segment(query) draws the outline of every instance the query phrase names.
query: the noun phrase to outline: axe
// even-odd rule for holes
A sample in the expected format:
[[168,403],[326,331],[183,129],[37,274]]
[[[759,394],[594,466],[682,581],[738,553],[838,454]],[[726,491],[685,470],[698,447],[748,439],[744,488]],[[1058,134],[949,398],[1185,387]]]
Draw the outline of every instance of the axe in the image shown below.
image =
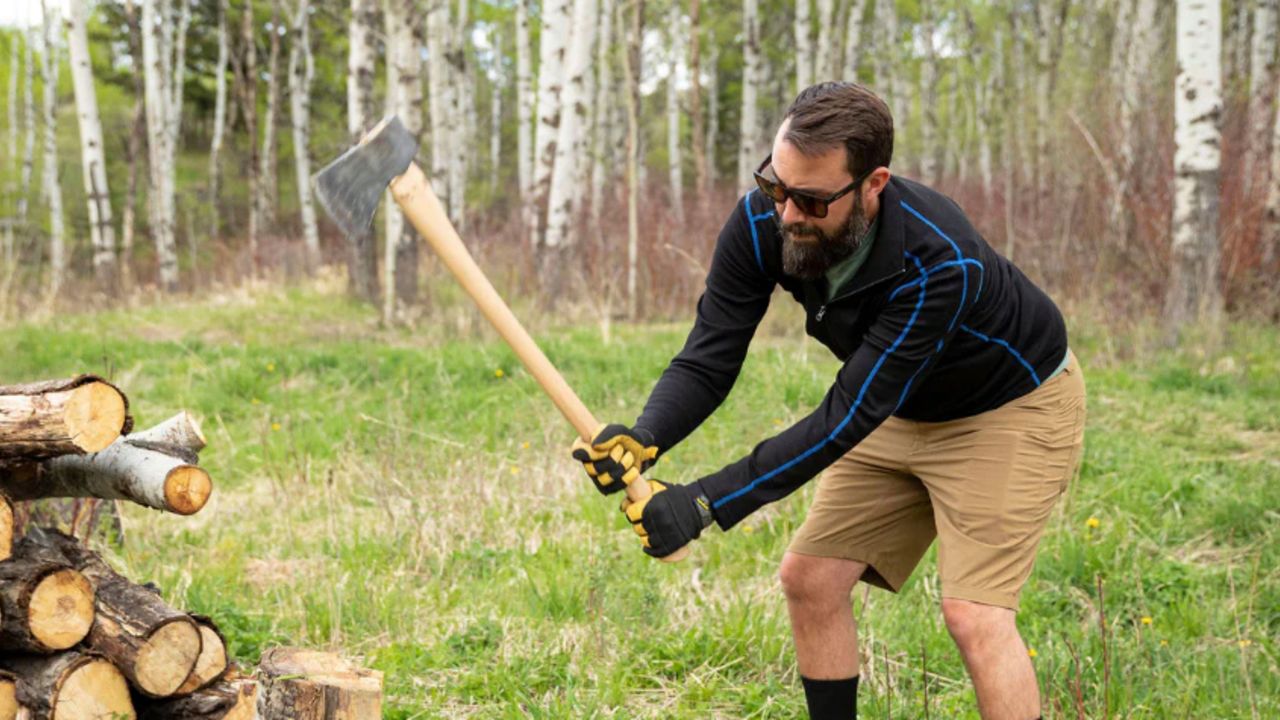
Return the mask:
[[[408,220],[431,246],[568,421],[587,443],[600,425],[507,306],[467,250],[414,158],[418,143],[395,115],[383,119],[353,147],[317,173],[312,180],[315,192],[329,216],[351,237],[369,232],[375,212],[387,187]],[[638,478],[627,486],[626,493],[631,502],[641,502],[652,494],[647,483]],[[688,554],[687,546],[662,559],[674,563]]]

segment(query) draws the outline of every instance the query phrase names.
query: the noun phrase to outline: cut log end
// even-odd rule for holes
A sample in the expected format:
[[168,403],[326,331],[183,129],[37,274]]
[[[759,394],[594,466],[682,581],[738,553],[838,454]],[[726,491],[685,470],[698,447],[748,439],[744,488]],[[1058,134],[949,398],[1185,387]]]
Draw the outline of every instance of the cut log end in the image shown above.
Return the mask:
[[50,650],[62,650],[74,646],[88,634],[94,618],[94,591],[88,579],[78,571],[68,568],[50,573],[40,580],[32,594],[28,611],[31,634],[37,641]]
[[55,720],[98,720],[102,718],[132,719],[136,716],[129,692],[128,683],[119,670],[108,661],[96,658],[78,666],[66,676],[57,692],[57,698],[51,718]]
[[8,673],[0,672],[0,720],[15,720],[19,709],[16,691],[16,677]]
[[165,503],[172,512],[183,515],[192,515],[204,507],[212,491],[212,483],[209,474],[201,468],[193,465],[182,465],[171,470],[166,477],[164,484]]
[[197,618],[201,639],[201,652],[190,675],[178,690],[177,694],[188,694],[203,688],[220,678],[227,671],[229,663],[224,640],[216,629]]
[[118,437],[125,423],[127,413],[126,400],[118,389],[104,382],[94,381],[79,386],[72,390],[65,406],[64,423],[74,443],[86,453],[97,452],[106,448]]
[[281,720],[308,717],[324,718],[334,720],[359,720],[366,718],[381,717],[383,673],[358,667],[343,658],[327,653],[291,648],[274,648],[263,654],[259,667],[260,693],[258,703],[259,716],[264,720]]
[[194,622],[185,617],[163,624],[153,632],[138,650],[134,666],[135,681],[141,691],[155,697],[166,697],[176,692],[188,678],[201,650],[201,635]]
[[[14,514],[12,504],[6,496],[0,494],[0,561],[9,559],[12,554],[14,527]],[[4,717],[0,716],[0,720]]]

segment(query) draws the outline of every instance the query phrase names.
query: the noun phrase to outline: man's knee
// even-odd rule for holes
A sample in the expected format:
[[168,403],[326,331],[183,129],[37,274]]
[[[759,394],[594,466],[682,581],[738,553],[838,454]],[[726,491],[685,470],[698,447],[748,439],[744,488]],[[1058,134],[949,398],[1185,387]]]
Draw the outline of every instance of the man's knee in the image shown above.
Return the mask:
[[847,602],[852,588],[866,569],[866,564],[837,558],[826,558],[787,552],[784,557],[779,570],[779,578],[788,603],[806,605],[836,605]]
[[1010,631],[1016,633],[1015,614],[1011,609],[954,598],[942,598],[942,611],[946,625],[956,644],[963,650],[979,647],[984,642],[1002,637]]

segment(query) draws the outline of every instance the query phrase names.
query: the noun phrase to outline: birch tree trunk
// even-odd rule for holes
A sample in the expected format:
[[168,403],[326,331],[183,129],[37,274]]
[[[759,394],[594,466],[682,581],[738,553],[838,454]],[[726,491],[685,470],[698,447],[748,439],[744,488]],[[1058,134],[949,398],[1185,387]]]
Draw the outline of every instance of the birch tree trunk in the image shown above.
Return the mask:
[[708,177],[706,141],[706,119],[703,113],[702,96],[702,79],[703,69],[701,49],[701,0],[690,0],[690,27],[689,31],[690,51],[688,62],[691,78],[690,99],[691,139],[695,176],[695,188],[700,199],[705,202],[709,185]]
[[[489,151],[489,185],[492,193],[496,196],[499,191],[499,173],[501,157],[501,139],[502,101],[505,82],[505,73],[500,63],[496,63],[490,79],[490,128]],[[495,27],[489,39],[497,57],[501,57],[504,51],[502,34]]]
[[878,62],[876,73],[876,81],[888,95],[888,99],[895,122],[895,127],[900,129],[908,126],[909,104],[902,82],[902,72],[900,67],[902,35],[896,0],[879,0],[875,12],[875,21],[884,27],[884,34],[879,40],[880,50],[877,54]]
[[716,141],[720,136],[720,49],[712,43],[711,53],[707,60],[707,138],[704,146],[707,151],[707,188],[714,187],[719,174],[716,170]]
[[863,46],[861,40],[867,0],[851,0],[845,31],[844,58],[844,67],[847,74],[846,80],[858,82],[859,69]]
[[237,90],[249,153],[244,169],[247,176],[246,188],[249,200],[248,241],[252,275],[257,276],[261,267],[261,255],[259,237],[261,226],[261,210],[259,185],[261,181],[257,140],[257,87],[258,83],[256,42],[254,31],[255,23],[252,3],[246,3],[241,15],[240,43],[242,56],[237,62],[238,77]]
[[219,204],[221,177],[220,158],[226,122],[226,101],[227,89],[226,78],[229,50],[229,41],[227,23],[228,0],[218,0],[218,23],[217,32],[218,54],[215,69],[215,107],[209,161],[209,189],[206,201],[209,209],[212,234],[217,237],[220,233],[220,219]]
[[[739,149],[737,167],[737,182],[739,190],[744,192],[753,184],[753,173],[761,159],[757,157],[761,133],[757,102],[757,95],[761,72],[760,43],[760,32],[758,14],[758,0],[743,0],[743,73]],[[803,66],[805,54],[798,46],[797,51],[797,66]],[[799,73],[796,80],[802,90],[808,83],[802,84]],[[798,0],[799,6],[805,4],[808,0]]]
[[[1011,78],[1011,44],[1007,50],[998,30],[995,44],[996,62],[999,69],[999,81],[1001,105],[1005,112],[1000,116],[1003,133],[1001,148],[1001,157],[1003,178],[1005,235],[1004,256],[1013,261],[1017,240],[1015,217],[1015,198],[1017,190],[1017,162],[1015,125],[1016,111],[1014,103],[1015,92]],[[1010,43],[1017,43],[1017,38],[1011,32]]]
[[25,234],[27,227],[28,203],[31,191],[31,184],[34,166],[35,148],[35,111],[33,87],[34,81],[34,60],[32,50],[32,37],[24,37],[23,48],[24,81],[23,96],[24,149],[23,162],[20,175],[20,183],[17,207],[18,225]]
[[84,0],[71,0],[68,31],[72,76],[82,149],[82,165],[95,273],[99,289],[113,291],[117,283],[115,236],[103,145],[103,136],[94,86],[86,25],[87,13]]
[[517,172],[522,211],[522,219],[526,232],[532,232],[536,219],[536,207],[534,203],[532,186],[533,176],[533,158],[532,154],[534,101],[532,82],[528,5],[533,0],[516,0],[516,60],[517,130]]
[[[384,18],[387,36],[388,112],[396,114],[410,133],[420,137],[423,129],[421,75],[421,56],[423,19],[416,14],[414,0],[387,0],[384,6]],[[417,301],[417,234],[388,193],[385,228],[383,320],[388,323],[392,322],[400,309]]]
[[536,210],[532,218],[531,243],[538,253],[542,249],[540,225],[542,209],[550,194],[552,169],[555,161],[558,130],[561,124],[561,92],[565,83],[564,58],[571,33],[571,16],[573,5],[570,0],[544,0],[540,40],[536,116],[536,129],[534,143],[534,164],[533,195]]
[[834,11],[834,0],[817,0],[817,11],[819,28],[817,40],[817,49],[814,60],[814,82],[822,82],[836,79],[835,44],[832,38],[832,33],[835,24]]
[[42,0],[43,20],[43,41],[42,66],[44,130],[43,144],[44,148],[42,180],[43,194],[47,203],[50,220],[49,254],[50,264],[50,277],[48,291],[50,298],[58,296],[65,279],[66,269],[66,249],[61,189],[58,177],[57,134],[57,79],[58,53],[56,41],[58,17],[58,8],[50,6],[47,0]]
[[448,36],[450,25],[450,9],[448,0],[433,0],[429,6],[427,20],[427,43],[434,61],[429,68],[429,109],[431,129],[431,166],[430,179],[432,187],[444,207],[449,211],[451,191],[449,162],[453,151],[450,147],[455,132],[452,113],[452,82],[448,46]]
[[1220,250],[1218,238],[1219,194],[1221,87],[1220,62],[1221,52],[1221,8],[1219,0],[1179,0],[1177,6],[1177,39],[1178,73],[1175,88],[1175,187],[1173,212],[1170,280],[1165,305],[1165,318],[1170,339],[1176,339],[1181,330],[1190,323],[1201,321],[1212,323],[1220,316],[1222,301],[1218,277]]
[[460,233],[466,233],[466,216],[465,212],[466,188],[471,152],[466,149],[474,147],[476,122],[473,92],[474,81],[469,75],[466,42],[469,33],[468,18],[469,0],[457,0],[456,24],[445,32],[448,49],[450,96],[452,107],[450,111],[452,132],[448,148],[451,154],[448,162],[450,197],[448,208],[450,218]]
[[175,37],[174,19],[169,16],[169,3],[160,4],[157,0],[143,0],[142,39],[144,64],[149,170],[151,189],[149,196],[149,220],[156,245],[159,285],[169,291],[177,289],[178,273],[175,228],[176,209],[174,180],[175,174],[174,160],[181,123],[183,68],[185,60],[185,37],[190,18],[190,5],[181,2]]
[[669,10],[668,27],[671,56],[666,92],[668,168],[670,203],[677,224],[682,224],[684,220],[683,187],[679,97],[677,85],[677,71],[683,59],[683,32],[678,2],[673,4]]
[[[377,51],[375,34],[377,19],[377,0],[351,0],[351,9],[348,29],[349,45],[347,87],[347,129],[353,145],[376,122],[373,93]],[[354,295],[369,302],[375,302],[379,296],[377,273],[377,248],[372,231],[347,238],[348,252],[347,260],[349,288]]]
[[1139,136],[1136,126],[1140,111],[1144,106],[1142,99],[1142,81],[1148,74],[1154,35],[1156,4],[1155,0],[1137,0],[1126,22],[1120,24],[1121,31],[1127,29],[1122,45],[1127,49],[1123,54],[1124,60],[1121,64],[1118,122],[1119,148],[1115,182],[1109,207],[1109,225],[1117,247],[1126,247],[1131,236],[1130,216],[1126,211],[1126,200],[1132,186]]
[[259,171],[260,177],[258,198],[260,219],[264,228],[269,232],[274,230],[278,200],[276,126],[277,128],[280,89],[279,74],[279,58],[282,33],[284,29],[281,23],[280,0],[271,0],[272,17],[268,27],[269,35],[265,116],[263,120],[262,146],[259,155],[260,167]]
[[298,191],[308,274],[314,274],[320,263],[320,249],[316,216],[310,187],[311,165],[309,156],[310,126],[310,90],[314,72],[314,61],[309,42],[310,35],[309,28],[310,0],[298,0],[293,25],[294,31],[290,49],[289,72],[290,85],[289,89],[297,191]]
[[1256,0],[1253,16],[1253,25],[1249,85],[1250,102],[1247,113],[1247,149],[1243,156],[1244,164],[1243,191],[1245,198],[1249,197],[1254,186],[1267,187],[1270,128],[1275,98],[1274,81],[1276,65],[1277,33],[1280,29],[1280,0]]
[[[613,42],[613,32],[614,0],[602,0],[600,16],[598,41],[596,45],[596,65],[595,100],[593,104],[594,127],[592,133],[594,145],[591,157],[591,189],[590,212],[593,227],[598,229],[604,205],[604,187],[610,173],[608,167],[611,148],[612,129],[610,121],[613,108],[610,97],[613,81],[613,67],[610,59]],[[696,4],[699,0],[691,0]]]
[[1262,270],[1267,271],[1274,270],[1278,259],[1280,259],[1280,106],[1278,104],[1273,122],[1273,132],[1270,159],[1270,173],[1271,181],[1268,186],[1261,240],[1262,244]]
[[[126,145],[127,163],[126,186],[122,222],[120,253],[121,282],[124,287],[131,287],[133,282],[131,264],[133,241],[136,224],[137,191],[139,178],[138,165],[143,153],[146,127],[144,72],[133,72],[132,77],[134,100],[130,130]],[[141,28],[136,7],[133,0],[125,0],[124,14],[128,31],[129,56],[140,68],[143,63]]]
[[586,161],[584,145],[578,141],[587,127],[588,116],[586,87],[597,20],[597,0],[574,0],[572,23],[573,32],[565,60],[559,133],[555,143],[555,163],[551,179],[548,209],[548,219],[541,273],[544,293],[553,302],[565,289],[565,264],[569,249],[578,241],[572,230],[572,222],[578,209],[576,201],[579,196],[577,179],[580,164]]
[[628,317],[635,319],[638,315],[638,254],[639,232],[638,226],[640,181],[639,175],[640,109],[640,83],[643,12],[644,0],[623,0],[629,2],[630,18],[628,25],[626,46],[622,54],[623,69],[626,87],[627,135],[628,229],[627,254],[627,303]]
[[939,148],[937,140],[937,100],[938,68],[935,38],[936,26],[933,6],[927,2],[922,5],[921,35],[924,46],[924,55],[921,66],[921,108],[922,112],[921,133],[921,154],[919,164],[922,182],[935,184],[939,179]]
[[[11,210],[7,203],[16,201],[16,186],[14,180],[18,171],[19,163],[17,151],[18,110],[17,91],[19,79],[19,44],[21,44],[21,34],[15,34],[10,41],[11,52],[9,69],[7,103],[8,124],[7,129],[7,162],[13,166],[4,168],[6,179],[5,191],[6,199],[6,211]],[[14,221],[11,216],[4,222],[3,247],[4,268],[9,269],[14,266]]]
[[[796,85],[796,93],[809,86],[813,81],[814,54],[811,36],[812,32],[810,15],[812,0],[795,0],[794,30]],[[751,42],[751,38],[755,37],[756,51],[759,52],[758,23],[756,17],[758,10],[758,2],[754,2],[749,13],[744,3],[744,45]],[[754,35],[747,34],[748,13],[751,17],[750,23],[758,25]],[[744,75],[747,67],[744,63]]]

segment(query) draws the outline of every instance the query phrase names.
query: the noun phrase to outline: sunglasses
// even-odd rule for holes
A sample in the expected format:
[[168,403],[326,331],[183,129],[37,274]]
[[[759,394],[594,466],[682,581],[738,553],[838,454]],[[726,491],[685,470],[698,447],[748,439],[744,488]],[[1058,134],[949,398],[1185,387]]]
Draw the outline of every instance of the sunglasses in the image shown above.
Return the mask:
[[754,174],[755,181],[762,193],[776,204],[783,205],[789,198],[803,214],[810,217],[821,219],[827,216],[830,204],[857,188],[876,168],[869,170],[842,189],[826,197],[788,188],[778,180],[767,177],[762,173],[771,164],[771,155],[768,155]]

